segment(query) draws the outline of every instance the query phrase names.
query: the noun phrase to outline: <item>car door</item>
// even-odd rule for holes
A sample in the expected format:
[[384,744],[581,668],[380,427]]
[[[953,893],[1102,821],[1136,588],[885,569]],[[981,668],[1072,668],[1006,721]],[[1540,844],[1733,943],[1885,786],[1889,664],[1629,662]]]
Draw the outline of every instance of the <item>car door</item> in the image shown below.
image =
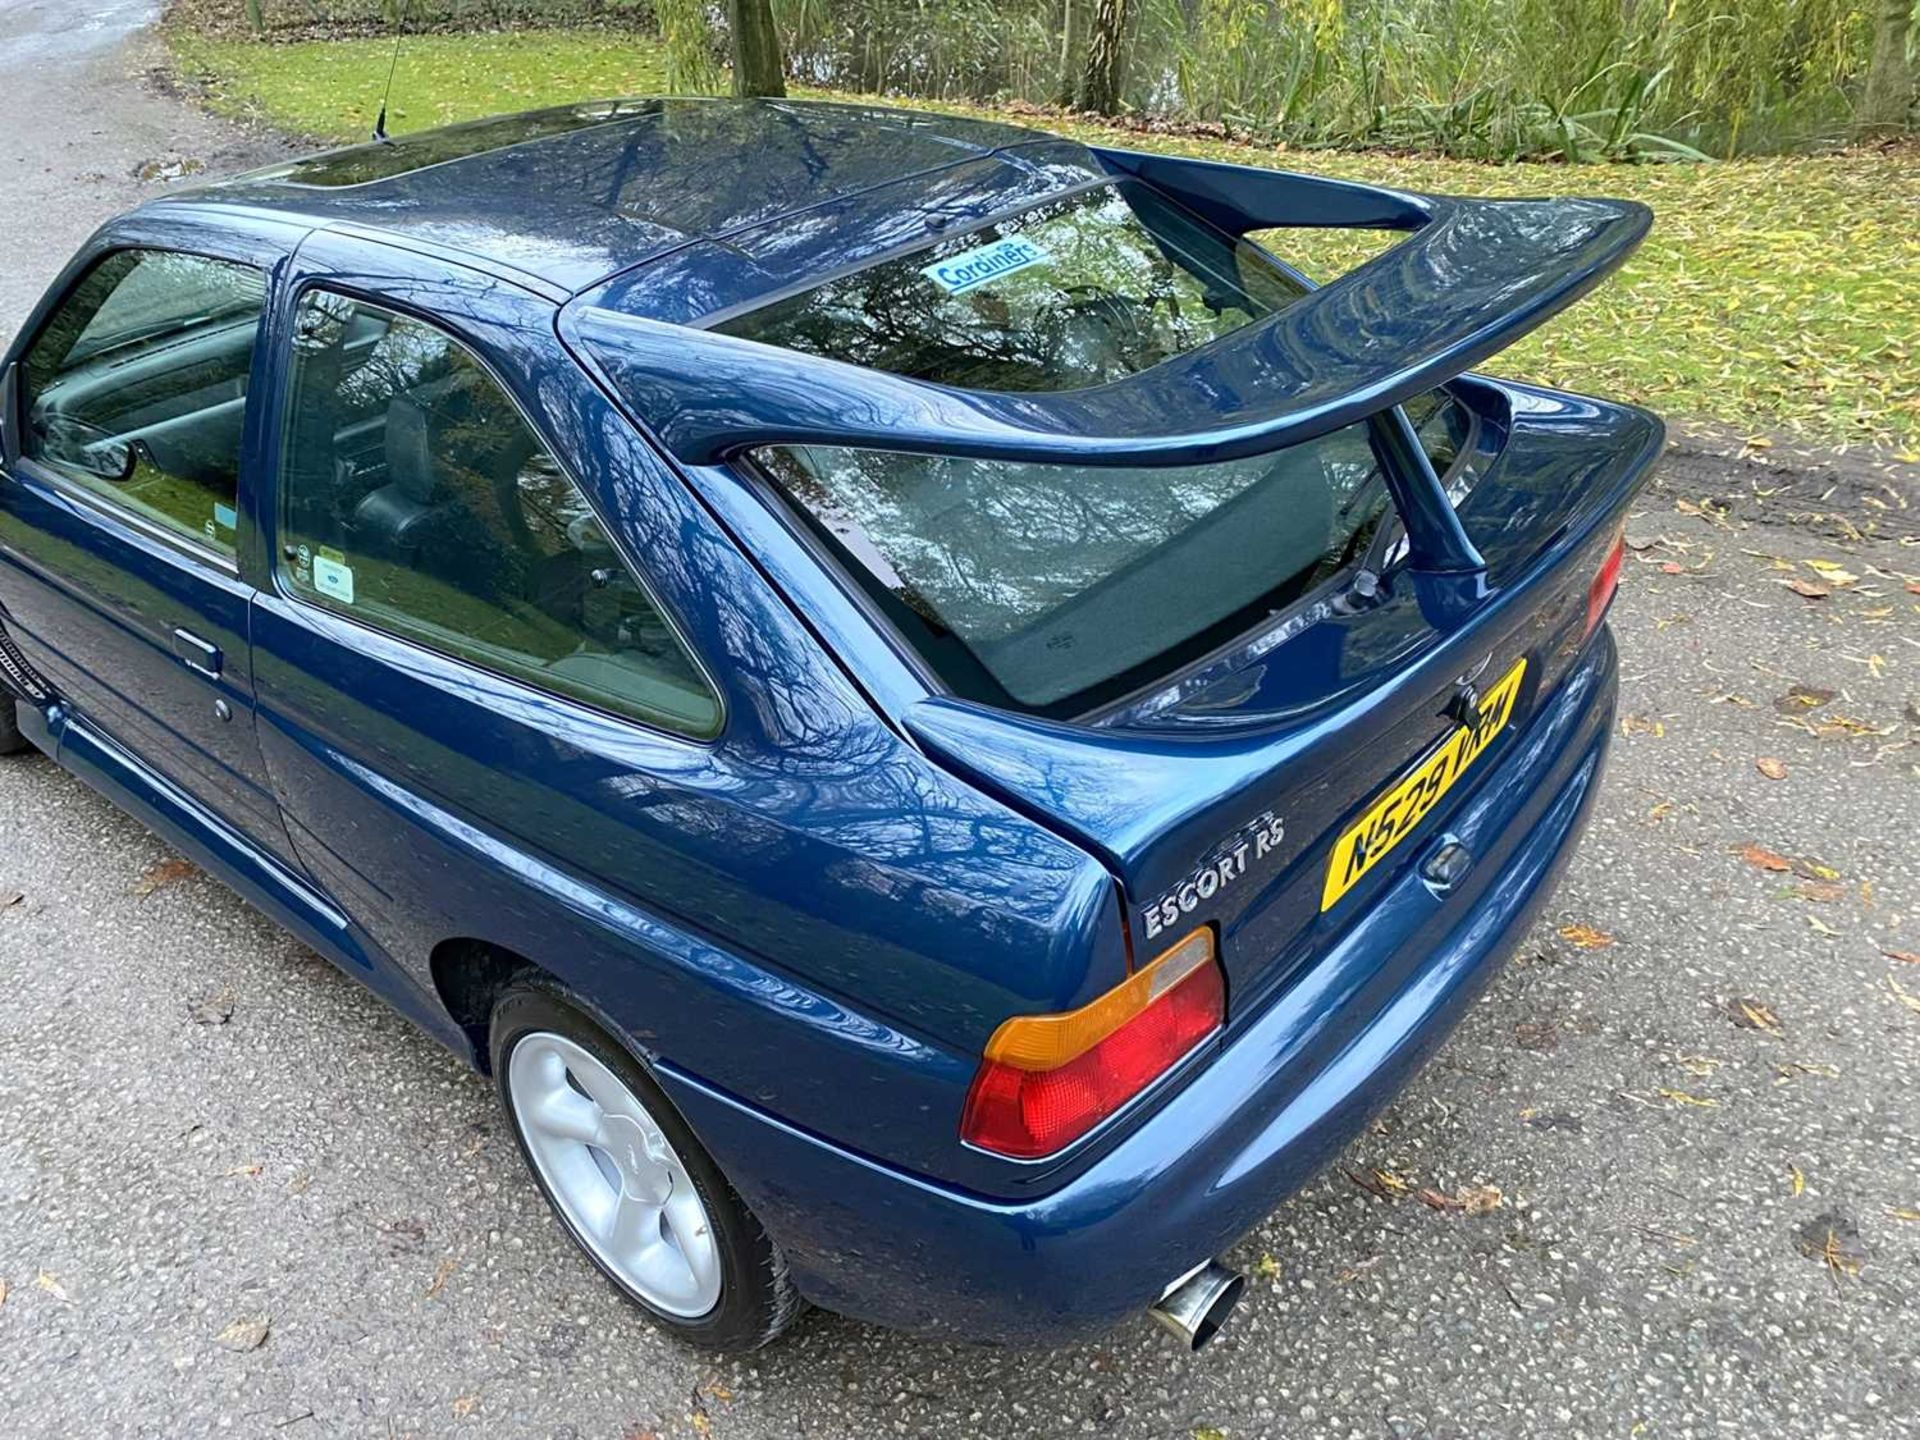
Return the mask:
[[[440,850],[443,826],[473,822],[542,835],[592,833],[597,844],[631,843],[622,826],[600,812],[583,817],[545,782],[594,770],[588,793],[609,809],[622,804],[605,776],[638,785],[636,773],[700,776],[721,703],[674,628],[604,533],[582,491],[482,353],[483,336],[507,337],[519,349],[551,354],[552,304],[441,263],[401,283],[391,269],[427,264],[323,235],[301,252],[298,299],[289,307],[275,492],[260,516],[271,537],[272,579],[257,595],[252,622],[262,749],[303,867],[352,917],[374,952],[423,958],[437,916],[486,913],[511,892],[505,876]],[[586,741],[616,747],[613,766]]]
[[0,600],[7,628],[29,661],[51,681],[65,707],[65,720],[113,743],[218,819],[281,859],[290,853],[255,739],[247,613],[253,588],[242,572],[253,478],[254,407],[270,266],[289,252],[273,238],[187,233],[176,223],[95,242],[17,346],[12,379],[18,454],[0,481]]

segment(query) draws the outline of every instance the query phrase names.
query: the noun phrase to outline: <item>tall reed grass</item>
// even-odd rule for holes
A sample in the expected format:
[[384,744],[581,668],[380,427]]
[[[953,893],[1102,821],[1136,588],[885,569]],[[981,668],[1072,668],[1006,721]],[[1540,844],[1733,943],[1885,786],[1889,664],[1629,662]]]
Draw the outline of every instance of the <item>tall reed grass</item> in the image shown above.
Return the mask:
[[[1846,138],[1869,54],[1873,0],[1141,0],[1126,101],[1144,118],[1220,124],[1239,134],[1303,144],[1415,149],[1486,158],[1631,158],[1734,154],[1804,148]],[[945,98],[1055,100],[1073,9],[1092,0],[775,0],[791,58],[802,77],[824,84]]]
[[[1885,0],[1136,0],[1126,106],[1149,121],[1219,125],[1236,134],[1299,144],[1432,151],[1477,158],[1637,158],[1717,156],[1813,148],[1849,137],[1871,49],[1872,13]],[[773,0],[792,72],[797,79],[827,87],[958,100],[1057,102],[1095,0]],[[609,23],[665,32],[676,85],[709,89],[718,80],[717,51],[702,57],[700,42],[720,34],[724,0],[409,0],[410,28]],[[174,0],[177,11],[195,25],[231,30],[257,15],[259,30],[279,36],[374,29],[393,23],[403,0]]]

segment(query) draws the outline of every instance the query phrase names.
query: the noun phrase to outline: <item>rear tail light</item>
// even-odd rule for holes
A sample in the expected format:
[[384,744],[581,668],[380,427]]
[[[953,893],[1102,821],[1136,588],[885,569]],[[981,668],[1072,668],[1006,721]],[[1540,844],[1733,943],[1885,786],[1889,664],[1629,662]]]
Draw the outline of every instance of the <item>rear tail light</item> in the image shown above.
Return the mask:
[[1603,562],[1590,583],[1588,595],[1585,629],[1582,638],[1590,637],[1603,618],[1619,584],[1624,554],[1624,530],[1617,532]]
[[962,1138],[981,1148],[1020,1159],[1053,1154],[1097,1126],[1219,1029],[1224,1020],[1224,983],[1216,959],[1211,928],[1195,931],[1114,989],[1078,1010],[1061,1014],[1013,1017],[996,1029],[971,1088],[962,1120]]

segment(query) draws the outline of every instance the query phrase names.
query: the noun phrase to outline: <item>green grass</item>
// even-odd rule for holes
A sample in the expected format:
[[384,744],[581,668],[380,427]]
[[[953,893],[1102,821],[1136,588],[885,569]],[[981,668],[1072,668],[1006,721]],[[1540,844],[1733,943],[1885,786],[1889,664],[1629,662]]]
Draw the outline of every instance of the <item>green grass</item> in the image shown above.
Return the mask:
[[[1216,140],[1137,134],[1050,116],[1030,123],[1089,140],[1317,172],[1423,190],[1497,195],[1606,194],[1646,200],[1658,214],[1654,235],[1609,286],[1495,362],[1499,373],[1639,401],[1675,417],[1724,423],[1746,434],[1773,430],[1820,443],[1873,442],[1920,456],[1920,151],[1758,159],[1698,165],[1496,166],[1439,158],[1271,149]],[[658,93],[664,76],[657,47],[638,37],[601,31],[411,37],[402,49],[390,124],[397,131],[588,97]],[[176,31],[171,38],[182,73],[204,85],[212,107],[330,142],[363,139],[373,123],[392,47],[383,41],[271,44],[209,40]],[[1353,237],[1302,232],[1278,246],[1322,275],[1350,263],[1362,252]],[[994,113],[957,105],[937,105],[955,113]]]
[[[613,31],[534,31],[412,36],[400,48],[388,126],[393,133],[586,98],[662,93],[667,82],[658,43]],[[394,48],[384,39],[348,39],[281,44],[208,39],[176,30],[168,34],[182,74],[209,85],[209,98],[217,111],[264,120],[280,129],[334,143],[367,139],[376,120]]]

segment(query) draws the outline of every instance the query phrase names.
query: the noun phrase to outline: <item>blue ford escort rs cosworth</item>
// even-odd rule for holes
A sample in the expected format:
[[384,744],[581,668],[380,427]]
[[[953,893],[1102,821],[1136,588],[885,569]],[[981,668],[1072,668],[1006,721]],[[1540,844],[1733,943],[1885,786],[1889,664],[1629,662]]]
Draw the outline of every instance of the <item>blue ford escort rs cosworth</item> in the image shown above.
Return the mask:
[[[531,1172],[568,1232],[619,1289],[677,1336],[723,1350],[764,1344],[807,1302],[921,1333],[1008,1342],[1071,1339],[1148,1307],[1197,1345],[1226,1318],[1242,1282],[1213,1259],[1321,1165],[1432,1049],[1548,896],[1590,809],[1607,749],[1617,664],[1603,619],[1619,573],[1622,518],[1663,442],[1646,412],[1464,373],[1601,282],[1648,230],[1645,208],[1601,199],[1470,201],[1081,145],[1016,127],[846,105],[649,99],[549,110],[350,148],[156,201],[104,226],[65,270],[5,358],[0,504],[1,743],[47,751],[494,1079]],[[1375,257],[1318,289],[1283,259],[1287,231],[1311,226],[1400,231]]]

